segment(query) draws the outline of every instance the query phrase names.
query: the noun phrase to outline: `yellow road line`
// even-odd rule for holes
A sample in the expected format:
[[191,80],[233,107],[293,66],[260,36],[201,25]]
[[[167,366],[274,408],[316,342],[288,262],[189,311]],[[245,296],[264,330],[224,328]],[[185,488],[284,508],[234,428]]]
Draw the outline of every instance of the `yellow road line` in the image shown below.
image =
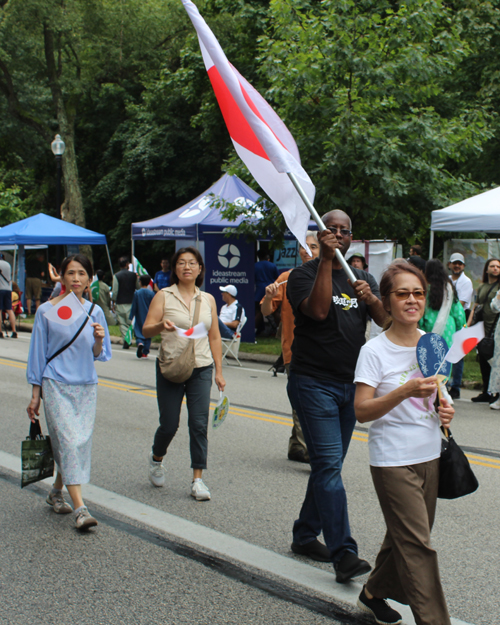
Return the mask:
[[1,364],[15,368],[23,369],[25,370],[26,369],[26,365],[22,365],[21,363],[16,363],[11,361],[3,360],[5,359],[0,359],[0,364]]
[[[487,459],[483,456],[474,455],[469,453],[466,453],[466,455],[470,460],[472,463],[474,460],[478,460],[483,461]],[[489,458],[488,457],[487,462],[492,463],[494,463],[500,465],[500,459]]]
[[[291,418],[284,417],[268,413],[260,412],[250,409],[235,407],[231,407],[230,412],[234,415],[261,421],[273,423],[290,427],[293,423]],[[156,392],[152,389],[141,389],[126,383],[104,380],[98,382],[99,386],[113,390],[132,393],[154,398],[156,398]],[[491,468],[500,469],[500,459],[498,459],[466,453],[471,464]],[[5,365],[14,368],[25,370],[27,365],[0,358],[0,365]],[[368,433],[354,431],[352,438],[357,441],[367,442],[368,438]],[[216,405],[213,401],[209,406],[212,410]],[[187,403],[184,398],[183,404]]]

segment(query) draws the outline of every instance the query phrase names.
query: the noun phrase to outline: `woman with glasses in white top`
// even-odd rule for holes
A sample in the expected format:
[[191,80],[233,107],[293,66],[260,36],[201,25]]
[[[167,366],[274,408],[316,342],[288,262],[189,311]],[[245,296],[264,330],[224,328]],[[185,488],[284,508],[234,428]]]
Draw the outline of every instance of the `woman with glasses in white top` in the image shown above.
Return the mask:
[[[179,426],[182,399],[186,396],[190,442],[191,466],[193,470],[193,480],[191,486],[191,495],[198,501],[211,499],[210,491],[202,480],[202,472],[207,466],[207,433],[209,413],[210,394],[214,365],[216,385],[220,391],[224,391],[225,383],[222,373],[222,346],[215,301],[213,296],[200,290],[205,271],[202,256],[195,247],[186,247],[178,250],[172,258],[171,286],[163,289],[155,295],[142,329],[145,339],[162,334],[161,358],[177,358],[183,351],[190,340],[194,341],[195,365],[191,375],[185,382],[174,382],[162,375],[159,359],[156,364],[156,377],[160,424],[156,432],[152,449],[149,456],[149,479],[154,486],[162,487],[165,481],[165,470],[162,462]],[[178,335],[174,328],[189,329],[198,323],[203,323],[209,335],[198,339],[188,339]]]
[[440,424],[447,428],[455,412],[446,399],[441,399],[436,412],[434,405],[437,388],[436,377],[424,378],[419,370],[416,354],[417,343],[424,332],[417,327],[425,309],[427,285],[424,275],[411,264],[401,260],[391,264],[382,277],[380,287],[383,306],[390,316],[389,328],[362,347],[355,371],[356,392],[354,405],[357,420],[362,423],[371,423],[369,437],[370,470],[387,528],[386,535],[372,572],[358,599],[358,607],[375,617],[376,622],[395,625],[402,622],[400,614],[386,603],[388,598],[410,606],[418,625],[450,625],[450,620],[441,584],[436,553],[431,544],[430,534],[434,519],[437,499],[441,445]]

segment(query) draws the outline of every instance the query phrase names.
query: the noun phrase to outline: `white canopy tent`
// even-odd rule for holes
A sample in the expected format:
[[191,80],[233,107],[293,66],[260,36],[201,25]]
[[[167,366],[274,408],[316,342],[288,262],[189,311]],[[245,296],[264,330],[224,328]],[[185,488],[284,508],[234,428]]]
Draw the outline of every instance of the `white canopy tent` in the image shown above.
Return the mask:
[[496,188],[472,197],[440,210],[432,211],[431,230],[429,249],[429,258],[433,257],[434,231],[460,231],[465,232],[469,231],[482,232],[500,232],[500,187]]

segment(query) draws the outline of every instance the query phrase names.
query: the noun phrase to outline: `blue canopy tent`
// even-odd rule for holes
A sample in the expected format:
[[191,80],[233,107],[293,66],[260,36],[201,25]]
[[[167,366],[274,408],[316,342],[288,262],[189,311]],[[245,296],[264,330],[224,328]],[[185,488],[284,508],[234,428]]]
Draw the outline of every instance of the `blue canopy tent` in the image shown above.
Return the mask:
[[182,239],[199,241],[203,239],[206,232],[222,232],[225,228],[237,227],[246,217],[241,216],[234,221],[227,220],[221,214],[227,202],[251,208],[261,197],[240,179],[234,175],[224,174],[217,182],[189,203],[169,213],[149,220],[132,224],[132,241],[139,240],[167,240]]
[[24,293],[25,274],[24,267],[24,246],[29,245],[47,245],[51,244],[72,245],[105,245],[112,273],[112,266],[107,243],[106,236],[65,221],[40,213],[33,216],[6,226],[0,229],[0,245],[8,245],[13,247],[15,251],[13,272],[15,276],[16,254],[19,249],[17,281],[20,288]]
[[[162,240],[176,240],[181,247],[185,245],[196,245],[205,260],[206,267],[205,282],[205,289],[220,301],[219,283],[212,276],[212,271],[226,270],[221,284],[238,282],[239,292],[239,301],[245,310],[248,321],[242,333],[243,341],[255,341],[254,314],[254,245],[233,239],[219,240],[227,230],[237,227],[244,219],[248,220],[249,216],[241,215],[234,221],[226,220],[222,215],[226,202],[249,208],[253,207],[261,198],[258,194],[235,175],[224,174],[217,182],[189,203],[169,213],[147,221],[132,224],[132,255],[135,255],[135,241]],[[218,263],[223,251],[227,254],[230,248],[238,254],[236,261],[238,276],[233,275],[233,267],[214,265]],[[259,220],[258,214],[251,219]]]

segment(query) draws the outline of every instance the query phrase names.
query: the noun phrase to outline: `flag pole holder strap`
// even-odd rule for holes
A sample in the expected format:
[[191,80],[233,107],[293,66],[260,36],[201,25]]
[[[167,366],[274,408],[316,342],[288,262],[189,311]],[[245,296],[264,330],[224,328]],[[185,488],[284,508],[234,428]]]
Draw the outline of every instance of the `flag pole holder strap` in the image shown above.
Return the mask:
[[[294,174],[290,172],[286,172],[288,176],[298,193],[308,209],[313,219],[321,232],[327,229],[315,208],[303,190],[298,180]],[[338,248],[336,248],[335,251],[336,257],[352,283],[354,284],[358,279],[354,274],[351,268]]]

